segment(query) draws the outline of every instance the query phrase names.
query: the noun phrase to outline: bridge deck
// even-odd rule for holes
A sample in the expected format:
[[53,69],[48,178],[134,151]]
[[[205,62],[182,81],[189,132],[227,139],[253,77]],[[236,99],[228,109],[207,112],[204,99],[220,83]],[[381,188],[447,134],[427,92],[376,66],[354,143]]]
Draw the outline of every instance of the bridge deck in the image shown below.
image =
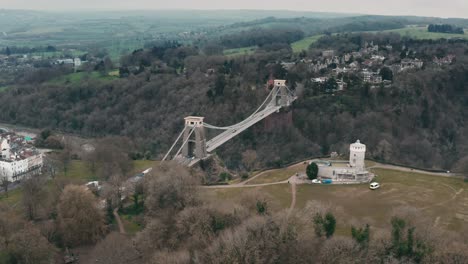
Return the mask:
[[245,120],[238,126],[234,128],[228,129],[222,133],[210,140],[206,142],[207,152],[211,152],[229,140],[242,132],[263,119],[277,111],[282,107],[280,106],[275,106],[269,105],[263,110],[253,115],[249,118]]

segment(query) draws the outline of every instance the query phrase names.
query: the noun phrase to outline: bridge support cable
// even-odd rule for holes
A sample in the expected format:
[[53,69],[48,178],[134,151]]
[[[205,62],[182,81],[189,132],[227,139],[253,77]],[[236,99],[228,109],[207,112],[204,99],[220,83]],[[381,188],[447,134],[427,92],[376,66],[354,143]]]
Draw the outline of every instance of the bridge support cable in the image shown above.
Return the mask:
[[256,110],[256,111],[252,113],[249,117],[245,118],[244,120],[236,124],[229,126],[224,127],[220,127],[208,124],[209,123],[204,123],[205,128],[220,130],[226,130],[231,129],[238,128],[242,126],[246,123],[250,121],[250,119],[254,117],[263,107],[269,100],[269,99],[271,95],[271,99],[273,99],[277,96],[278,92],[279,89],[277,89],[273,88],[270,92],[267,97],[263,102]]
[[190,131],[188,135],[186,140],[184,141],[182,145],[177,152],[174,157],[177,157],[182,150],[185,145],[188,142],[190,137],[195,130],[195,127],[193,127]]
[[171,147],[162,160],[163,161],[167,160],[166,159],[169,155],[179,140],[182,136],[186,129],[186,127],[184,127],[182,131],[177,138]]

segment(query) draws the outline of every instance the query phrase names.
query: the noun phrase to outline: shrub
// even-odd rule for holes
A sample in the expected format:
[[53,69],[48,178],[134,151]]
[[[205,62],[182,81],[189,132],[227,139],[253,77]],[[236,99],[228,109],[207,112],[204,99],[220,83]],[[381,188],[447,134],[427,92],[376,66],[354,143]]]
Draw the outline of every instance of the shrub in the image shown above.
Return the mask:
[[318,172],[318,168],[317,164],[312,162],[312,163],[308,165],[306,169],[306,173],[309,179],[312,180],[317,178]]

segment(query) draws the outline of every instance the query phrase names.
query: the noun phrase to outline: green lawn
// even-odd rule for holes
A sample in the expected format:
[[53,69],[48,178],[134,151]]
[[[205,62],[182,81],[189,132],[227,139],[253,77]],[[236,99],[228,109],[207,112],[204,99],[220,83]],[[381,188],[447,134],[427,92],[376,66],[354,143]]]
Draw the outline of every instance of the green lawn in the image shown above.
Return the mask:
[[8,205],[12,206],[17,204],[21,201],[22,193],[21,189],[18,188],[18,189],[13,190],[8,192],[8,196],[5,194],[4,193],[0,195],[0,201],[7,204]]
[[[293,43],[291,45],[293,52],[297,53],[302,51],[303,50],[308,50],[309,46],[313,43],[319,39],[324,35],[317,35],[308,37]],[[227,49],[223,51],[224,55],[228,56],[232,56],[249,55],[253,54],[257,48],[256,46],[252,46],[248,47],[239,48],[231,49]]]
[[134,165],[133,163],[134,169],[134,173],[138,173],[149,168],[151,168],[158,164],[159,162],[160,161],[144,160],[137,160],[133,161]]
[[302,51],[303,50],[308,50],[310,45],[315,42],[323,36],[324,35],[316,35],[314,36],[310,36],[298,41],[291,44],[291,46],[293,50],[293,52],[297,53]]
[[439,39],[443,38],[447,39],[456,38],[461,38],[468,39],[468,31],[465,31],[465,34],[453,34],[443,33],[429,32],[427,31],[427,27],[408,27],[406,28],[398,29],[382,31],[383,32],[392,32],[399,33],[402,37],[406,36],[415,39]]
[[109,75],[104,75],[99,72],[94,71],[90,73],[86,72],[81,72],[73,73],[62,76],[61,76],[50,81],[48,82],[50,83],[57,84],[70,83],[74,84],[78,83],[87,79],[98,79],[104,81],[110,81],[118,78],[118,76],[107,74]]
[[0,89],[0,93],[5,91],[10,88],[7,86],[1,86]]
[[63,179],[69,179],[75,182],[76,181],[77,183],[81,182],[85,182],[95,180],[97,179],[97,176],[92,173],[89,166],[83,161],[79,160],[73,160],[70,164],[67,172],[65,175],[62,171],[57,177]]
[[224,50],[224,55],[229,56],[235,56],[246,55],[250,55],[254,53],[257,48],[256,46],[249,46],[251,47],[247,47],[231,49]]

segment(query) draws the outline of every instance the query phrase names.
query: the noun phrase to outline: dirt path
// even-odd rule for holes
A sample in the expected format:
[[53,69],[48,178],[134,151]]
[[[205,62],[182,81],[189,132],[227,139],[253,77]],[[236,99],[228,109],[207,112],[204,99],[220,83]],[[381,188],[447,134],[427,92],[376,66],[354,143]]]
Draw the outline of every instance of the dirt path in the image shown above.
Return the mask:
[[284,184],[288,183],[288,180],[284,180],[284,181],[275,182],[271,183],[267,183],[257,184],[246,185],[245,182],[241,183],[234,184],[230,185],[218,185],[206,186],[202,186],[202,188],[211,189],[219,189],[238,188],[244,188],[259,187],[273,185]]
[[288,217],[291,214],[295,206],[296,202],[296,183],[292,182],[291,185],[291,192],[292,198],[290,207],[288,213]]
[[115,210],[114,208],[113,214],[115,218],[119,228],[119,232],[122,234],[126,234],[126,232],[124,228],[123,224],[120,217],[118,213],[118,208],[116,208]]

